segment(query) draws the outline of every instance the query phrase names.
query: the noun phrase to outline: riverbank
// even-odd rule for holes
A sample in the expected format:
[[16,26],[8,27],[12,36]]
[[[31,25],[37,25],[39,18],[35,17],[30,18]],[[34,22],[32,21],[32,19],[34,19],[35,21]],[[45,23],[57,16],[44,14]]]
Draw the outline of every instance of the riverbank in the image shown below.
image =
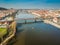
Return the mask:
[[47,23],[52,25],[58,28],[60,28],[60,25],[54,23],[48,20],[44,20],[44,23]]

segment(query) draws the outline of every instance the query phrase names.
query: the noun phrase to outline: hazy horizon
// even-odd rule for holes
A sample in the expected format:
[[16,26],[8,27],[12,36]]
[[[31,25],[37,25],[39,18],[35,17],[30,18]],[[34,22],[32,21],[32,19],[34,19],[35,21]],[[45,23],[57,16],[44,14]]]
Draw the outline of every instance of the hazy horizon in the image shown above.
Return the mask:
[[54,9],[52,8],[59,9],[60,9],[60,0],[0,0],[0,7],[11,8],[21,9],[19,8],[24,9],[52,9],[50,8]]

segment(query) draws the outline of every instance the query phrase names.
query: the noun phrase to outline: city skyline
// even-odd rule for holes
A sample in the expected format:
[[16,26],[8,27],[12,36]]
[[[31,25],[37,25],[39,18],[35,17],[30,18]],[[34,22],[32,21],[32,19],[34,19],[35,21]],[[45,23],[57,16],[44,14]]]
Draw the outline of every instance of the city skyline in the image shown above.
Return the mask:
[[53,8],[58,9],[60,8],[60,0],[0,0],[0,7],[10,8],[14,8],[19,9],[17,8],[28,9],[45,9],[43,8],[48,9],[49,9]]

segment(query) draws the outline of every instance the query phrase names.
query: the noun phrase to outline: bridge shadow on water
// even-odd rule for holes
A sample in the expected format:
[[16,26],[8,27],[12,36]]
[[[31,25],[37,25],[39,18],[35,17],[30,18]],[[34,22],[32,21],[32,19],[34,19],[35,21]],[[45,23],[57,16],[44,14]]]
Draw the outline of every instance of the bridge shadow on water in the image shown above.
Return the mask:
[[21,27],[22,27],[23,24],[19,23],[17,23],[16,31],[16,35],[17,35],[21,32],[25,30],[22,29],[17,29]]

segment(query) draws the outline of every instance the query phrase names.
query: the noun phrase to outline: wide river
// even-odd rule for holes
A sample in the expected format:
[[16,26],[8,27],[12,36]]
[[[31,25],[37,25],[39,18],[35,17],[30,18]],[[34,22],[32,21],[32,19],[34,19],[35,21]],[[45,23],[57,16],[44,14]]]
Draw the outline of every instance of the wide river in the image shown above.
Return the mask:
[[[17,27],[18,28],[17,33],[17,41],[12,45],[60,45],[60,29],[57,28],[49,24],[42,22],[38,22],[36,23],[32,23],[22,24],[18,24]],[[18,18],[31,18],[35,17],[35,15],[24,13],[20,13],[15,17]],[[25,22],[23,20],[17,20],[17,23]],[[31,21],[32,21],[34,20],[30,20],[31,23]],[[28,21],[26,22],[29,22],[29,20]]]

